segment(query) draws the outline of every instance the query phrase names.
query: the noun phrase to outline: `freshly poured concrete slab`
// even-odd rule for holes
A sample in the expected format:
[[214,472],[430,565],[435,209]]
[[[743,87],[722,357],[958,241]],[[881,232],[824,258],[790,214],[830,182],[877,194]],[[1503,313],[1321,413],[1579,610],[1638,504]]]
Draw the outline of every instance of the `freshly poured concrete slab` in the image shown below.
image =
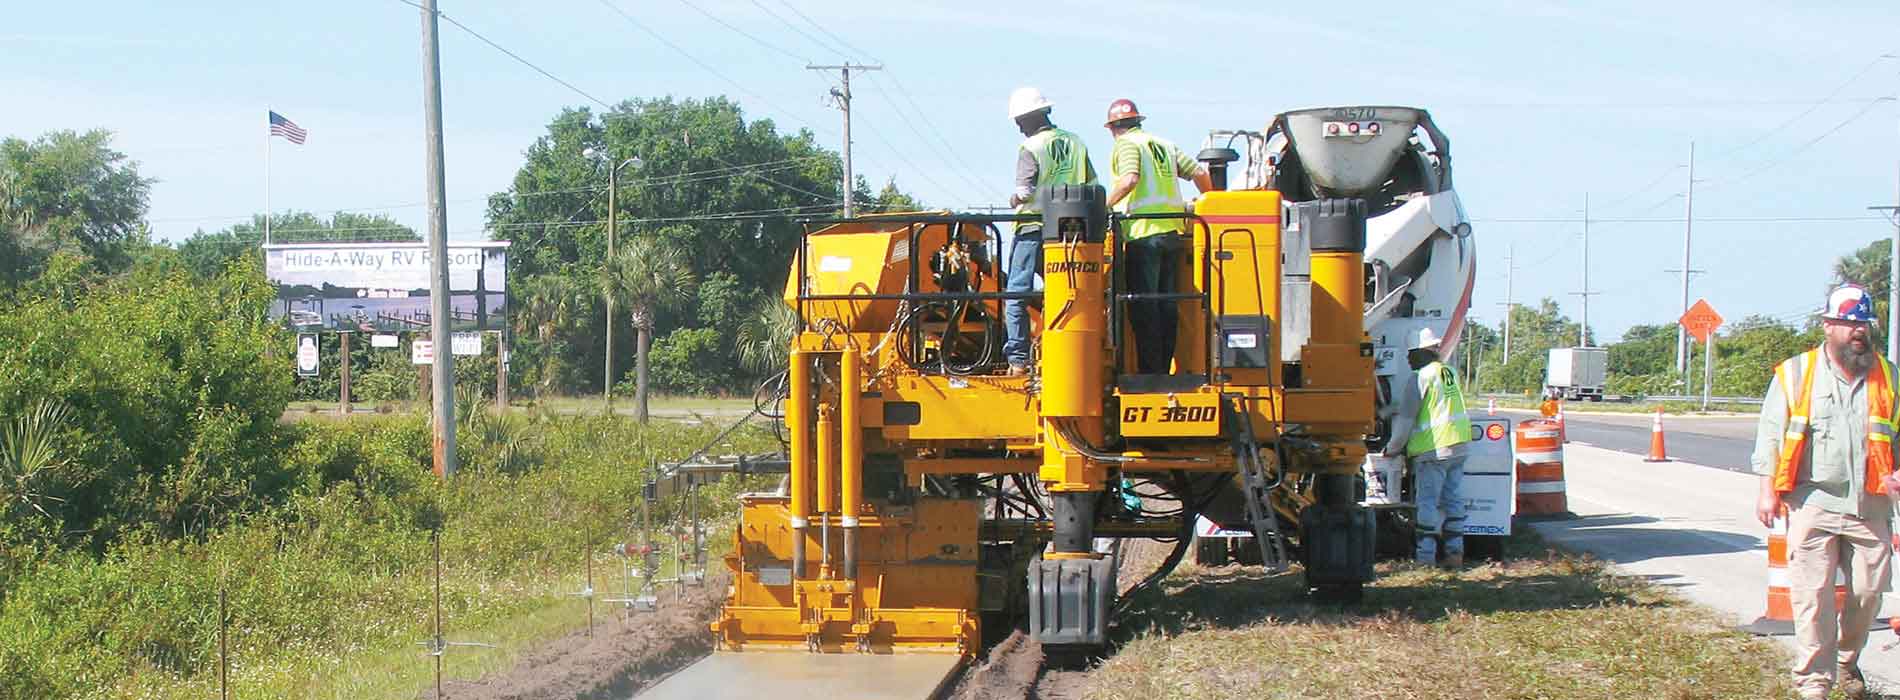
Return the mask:
[[922,700],[933,695],[960,666],[961,657],[954,653],[926,653],[885,655],[808,653],[801,651],[756,651],[752,652],[717,652],[695,663],[636,696],[640,700],[869,700]]

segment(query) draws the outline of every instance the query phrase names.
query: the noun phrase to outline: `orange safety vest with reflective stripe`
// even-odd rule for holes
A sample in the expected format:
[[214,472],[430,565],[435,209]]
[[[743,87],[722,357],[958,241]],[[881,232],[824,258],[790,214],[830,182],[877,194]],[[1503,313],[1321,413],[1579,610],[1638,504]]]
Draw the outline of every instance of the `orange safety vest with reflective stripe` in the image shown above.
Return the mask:
[[[1811,398],[1813,380],[1823,350],[1818,347],[1781,363],[1776,369],[1777,381],[1782,388],[1788,412],[1780,453],[1773,476],[1773,488],[1779,494],[1792,493],[1810,432]],[[1884,495],[1887,490],[1883,479],[1895,471],[1892,443],[1900,417],[1896,410],[1892,385],[1893,367],[1886,358],[1876,355],[1876,370],[1867,375],[1868,414],[1865,489],[1871,494]]]

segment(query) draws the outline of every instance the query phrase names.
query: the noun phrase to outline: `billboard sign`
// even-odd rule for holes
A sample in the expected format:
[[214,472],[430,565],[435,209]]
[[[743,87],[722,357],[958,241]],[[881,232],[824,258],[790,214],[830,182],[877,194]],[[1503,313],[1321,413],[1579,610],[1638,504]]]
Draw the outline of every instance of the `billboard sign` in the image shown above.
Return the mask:
[[[267,277],[278,286],[278,297],[272,308],[272,316],[303,332],[344,330],[380,333],[428,330],[431,316],[430,283],[431,256],[424,242],[393,243],[311,243],[265,245]],[[506,255],[509,242],[451,242],[448,247],[451,326],[456,331],[500,330],[506,326]]]

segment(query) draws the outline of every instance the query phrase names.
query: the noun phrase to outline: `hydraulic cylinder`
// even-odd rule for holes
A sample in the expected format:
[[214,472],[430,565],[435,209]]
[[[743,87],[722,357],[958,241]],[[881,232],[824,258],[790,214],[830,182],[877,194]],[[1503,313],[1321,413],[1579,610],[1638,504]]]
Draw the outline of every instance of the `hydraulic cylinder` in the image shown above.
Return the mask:
[[810,519],[813,513],[812,485],[815,462],[810,429],[813,397],[811,390],[811,361],[807,353],[794,349],[789,356],[789,398],[785,409],[786,423],[789,433],[790,468],[789,481],[790,505],[790,525],[793,531],[792,546],[792,566],[794,579],[805,578],[806,547]]
[[840,364],[841,392],[839,417],[840,451],[841,524],[844,529],[843,549],[844,577],[852,579],[857,576],[859,516],[862,508],[863,492],[863,431],[859,414],[862,388],[862,359],[857,348],[848,347],[842,352]]

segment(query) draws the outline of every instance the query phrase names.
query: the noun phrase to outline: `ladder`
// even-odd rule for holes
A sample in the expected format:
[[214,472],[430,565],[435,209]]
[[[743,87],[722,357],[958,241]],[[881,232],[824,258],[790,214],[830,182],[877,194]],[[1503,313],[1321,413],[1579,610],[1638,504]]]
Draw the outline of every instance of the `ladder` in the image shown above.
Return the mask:
[[1238,408],[1245,405],[1246,398],[1230,394],[1227,402],[1229,419],[1233,427],[1233,444],[1236,464],[1241,480],[1248,519],[1262,554],[1262,564],[1271,575],[1284,572],[1288,567],[1285,541],[1281,533],[1278,517],[1271,500],[1272,486],[1260,457],[1259,448],[1252,429],[1252,422],[1247,412]]

